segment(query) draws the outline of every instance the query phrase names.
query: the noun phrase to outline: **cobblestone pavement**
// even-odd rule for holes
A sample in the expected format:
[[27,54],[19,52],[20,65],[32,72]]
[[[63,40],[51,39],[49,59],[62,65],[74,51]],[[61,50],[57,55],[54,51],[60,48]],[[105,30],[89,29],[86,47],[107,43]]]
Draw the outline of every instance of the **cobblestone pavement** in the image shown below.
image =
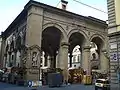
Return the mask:
[[[65,85],[61,87],[56,88],[58,87],[50,88],[47,86],[43,86],[35,88],[38,90],[94,90],[94,85],[78,85],[74,84],[76,85],[69,85],[67,86]],[[29,90],[36,89],[32,87],[33,88],[29,87],[24,87],[10,84],[0,82],[0,90]]]

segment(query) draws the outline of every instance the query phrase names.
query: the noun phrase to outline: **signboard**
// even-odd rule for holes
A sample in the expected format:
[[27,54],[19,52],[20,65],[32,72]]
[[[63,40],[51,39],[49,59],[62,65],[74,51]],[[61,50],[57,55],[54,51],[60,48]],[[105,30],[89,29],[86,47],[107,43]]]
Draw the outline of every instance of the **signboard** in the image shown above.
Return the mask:
[[111,61],[117,61],[117,53],[113,53],[110,57]]
[[115,52],[113,55],[113,60],[116,61],[117,61],[117,54]]

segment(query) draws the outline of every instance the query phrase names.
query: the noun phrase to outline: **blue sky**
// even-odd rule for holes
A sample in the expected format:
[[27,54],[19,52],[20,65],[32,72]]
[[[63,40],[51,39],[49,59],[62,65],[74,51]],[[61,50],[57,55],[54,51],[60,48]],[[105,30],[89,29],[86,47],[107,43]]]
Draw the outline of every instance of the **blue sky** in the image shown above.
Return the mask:
[[[25,5],[29,0],[0,0],[0,32],[5,30],[16,17],[22,10],[23,9]],[[102,20],[107,20],[108,16],[107,18],[107,14],[104,13],[93,9],[78,3],[73,0],[65,0],[68,1],[67,10],[81,15],[86,16],[92,16]],[[106,12],[107,12],[107,0],[77,0],[80,1],[84,3],[92,6],[102,10]],[[60,0],[36,0],[34,1],[38,1],[52,6],[56,7]]]

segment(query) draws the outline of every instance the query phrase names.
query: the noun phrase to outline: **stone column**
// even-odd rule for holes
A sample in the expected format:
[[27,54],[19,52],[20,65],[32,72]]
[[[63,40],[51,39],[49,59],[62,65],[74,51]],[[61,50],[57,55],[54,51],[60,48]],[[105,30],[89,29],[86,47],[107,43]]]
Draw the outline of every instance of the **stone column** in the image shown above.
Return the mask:
[[86,70],[86,74],[89,75],[91,75],[91,68],[90,55],[90,46],[84,46],[83,49],[83,58],[82,65],[84,70]]
[[73,58],[72,52],[70,52],[69,59],[70,66],[68,67],[72,67],[72,56]]
[[105,73],[107,73],[109,70],[109,61],[105,55],[105,51],[107,50],[101,50],[100,53],[100,63],[101,71]]
[[62,43],[60,47],[58,58],[58,62],[57,63],[59,64],[57,64],[59,68],[61,68],[63,71],[64,81],[68,81],[68,45],[69,47],[68,43]]

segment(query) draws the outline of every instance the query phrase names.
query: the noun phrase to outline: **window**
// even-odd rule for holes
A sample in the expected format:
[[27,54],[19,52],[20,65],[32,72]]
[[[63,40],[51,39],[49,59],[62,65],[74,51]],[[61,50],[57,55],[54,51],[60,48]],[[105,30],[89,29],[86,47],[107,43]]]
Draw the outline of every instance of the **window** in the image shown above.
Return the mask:
[[73,63],[76,62],[76,56],[73,56]]
[[47,63],[47,58],[45,58],[44,66],[48,66],[47,65],[48,61]]
[[80,56],[79,54],[77,59],[79,60],[76,62],[80,62]]
[[12,55],[12,61],[14,59],[14,55]]

